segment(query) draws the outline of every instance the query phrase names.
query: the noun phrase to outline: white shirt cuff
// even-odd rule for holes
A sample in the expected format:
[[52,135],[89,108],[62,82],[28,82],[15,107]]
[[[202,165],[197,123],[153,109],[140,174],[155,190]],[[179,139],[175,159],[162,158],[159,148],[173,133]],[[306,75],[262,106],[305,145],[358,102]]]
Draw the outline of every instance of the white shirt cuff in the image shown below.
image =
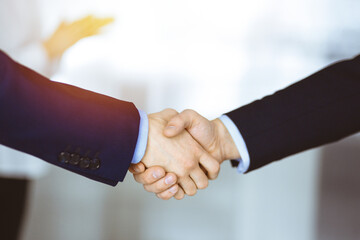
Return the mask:
[[226,115],[222,115],[222,116],[218,118],[221,120],[229,132],[240,154],[241,158],[235,160],[239,161],[239,166],[238,164],[237,171],[240,173],[244,173],[249,169],[250,163],[250,159],[247,147],[243,137],[242,136],[240,132],[240,131],[232,120]]
[[143,157],[144,157],[147,145],[149,128],[148,116],[147,115],[144,111],[140,110],[137,111],[139,111],[140,119],[139,132],[137,141],[133,157],[131,163],[135,164],[140,162]]

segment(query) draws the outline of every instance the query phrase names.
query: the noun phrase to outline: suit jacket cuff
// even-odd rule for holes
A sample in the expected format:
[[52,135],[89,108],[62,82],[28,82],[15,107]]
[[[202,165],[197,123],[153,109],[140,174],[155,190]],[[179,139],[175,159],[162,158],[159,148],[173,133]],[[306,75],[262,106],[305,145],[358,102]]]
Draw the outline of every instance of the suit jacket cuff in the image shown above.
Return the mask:
[[250,159],[247,147],[243,137],[240,131],[231,119],[226,115],[222,115],[222,116],[218,118],[221,120],[229,132],[240,154],[241,158],[237,159],[233,159],[239,163],[237,166],[237,169],[239,173],[244,173],[249,169],[250,163]]

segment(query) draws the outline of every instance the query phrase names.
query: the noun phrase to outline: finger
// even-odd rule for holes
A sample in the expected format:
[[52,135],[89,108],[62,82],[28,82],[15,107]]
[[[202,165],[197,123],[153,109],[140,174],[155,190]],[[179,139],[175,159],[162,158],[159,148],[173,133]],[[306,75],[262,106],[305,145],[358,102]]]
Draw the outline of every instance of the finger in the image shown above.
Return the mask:
[[203,171],[199,167],[192,171],[190,174],[191,179],[193,180],[196,185],[197,188],[200,189],[205,189],[208,185],[208,178]]
[[168,137],[173,137],[179,134],[184,130],[189,127],[190,127],[192,120],[191,116],[184,115],[183,112],[179,114],[170,119],[167,125],[164,130],[163,134]]
[[197,188],[195,184],[190,177],[184,177],[186,178],[179,179],[178,184],[179,182],[179,184],[187,195],[192,196],[196,194],[197,192]]
[[164,200],[168,200],[174,196],[178,191],[179,190],[179,186],[177,184],[175,185],[169,189],[163,192],[156,194],[160,199]]
[[159,115],[159,116],[167,121],[168,121],[172,118],[178,114],[179,113],[175,110],[170,108],[166,108],[168,109],[165,109],[157,114]]
[[220,165],[218,161],[211,156],[211,155],[204,151],[202,155],[200,157],[199,162],[204,169],[206,170],[208,178],[212,180],[217,178],[218,175],[220,170]]
[[165,177],[159,180],[152,184],[150,184],[144,185],[145,190],[149,192],[158,193],[165,192],[163,191],[169,190],[169,188],[173,186],[177,182],[177,178],[175,174],[173,173],[167,173]]
[[177,135],[183,131],[185,129],[187,129],[192,135],[191,130],[191,129],[199,123],[206,123],[208,120],[195,111],[190,109],[187,109],[182,112],[171,119],[169,121],[164,131],[164,135],[168,137],[173,137]]
[[152,184],[157,181],[161,178],[165,176],[165,170],[161,167],[154,166],[147,169],[144,173],[136,174],[135,173],[134,178],[138,183],[145,184]]
[[174,198],[178,200],[180,200],[184,198],[185,196],[184,190],[179,186],[178,192],[174,195]]
[[131,164],[130,169],[129,167],[129,171],[133,174],[139,174],[144,172],[145,170],[146,169],[144,164],[140,162],[136,164]]

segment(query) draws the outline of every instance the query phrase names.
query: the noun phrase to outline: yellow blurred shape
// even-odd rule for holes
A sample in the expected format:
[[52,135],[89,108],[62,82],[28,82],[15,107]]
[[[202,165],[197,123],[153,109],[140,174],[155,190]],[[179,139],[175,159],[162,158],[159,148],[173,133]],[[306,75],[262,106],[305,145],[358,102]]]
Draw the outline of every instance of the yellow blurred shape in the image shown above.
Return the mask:
[[61,56],[64,52],[78,41],[86,37],[92,36],[98,34],[101,28],[113,22],[114,18],[111,17],[101,18],[94,17],[93,15],[89,15],[85,17],[70,23],[62,22],[52,35],[48,39],[43,42],[43,44],[50,58],[57,58]]

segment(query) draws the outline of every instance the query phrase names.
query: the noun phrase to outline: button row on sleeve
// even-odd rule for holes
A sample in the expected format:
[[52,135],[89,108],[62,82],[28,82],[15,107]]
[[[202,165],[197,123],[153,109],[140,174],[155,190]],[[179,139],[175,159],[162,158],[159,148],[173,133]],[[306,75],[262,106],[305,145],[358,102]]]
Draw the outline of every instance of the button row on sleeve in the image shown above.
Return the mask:
[[86,156],[81,156],[81,155],[77,153],[61,152],[58,157],[58,161],[62,163],[69,164],[75,166],[79,166],[80,168],[87,169],[95,170],[100,168],[100,160],[98,157],[92,158],[90,158]]

